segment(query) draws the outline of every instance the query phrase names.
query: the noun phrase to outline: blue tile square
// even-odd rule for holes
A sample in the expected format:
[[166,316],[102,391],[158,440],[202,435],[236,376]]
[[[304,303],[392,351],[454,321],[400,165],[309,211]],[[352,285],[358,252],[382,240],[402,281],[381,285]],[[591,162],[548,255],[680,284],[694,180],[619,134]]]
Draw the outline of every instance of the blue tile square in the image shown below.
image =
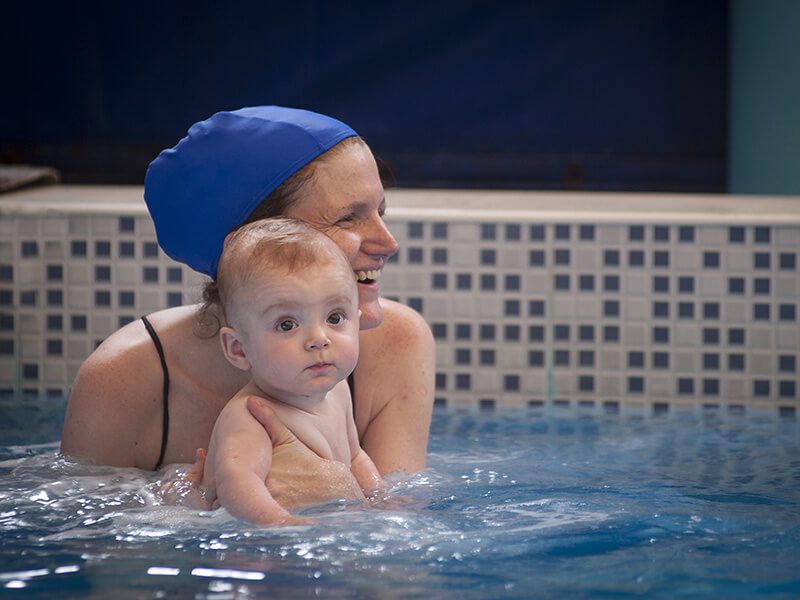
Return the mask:
[[619,291],[620,287],[620,280],[619,276],[615,275],[603,275],[603,287],[604,291],[609,292],[614,292]]
[[447,332],[448,330],[447,323],[435,322],[431,324],[431,329],[434,339],[439,340],[447,340]]
[[481,223],[480,228],[480,239],[485,241],[488,240],[496,240],[496,224],[492,223]]
[[529,253],[529,266],[540,267],[545,265],[545,252],[542,250],[531,250]]
[[494,274],[490,273],[481,273],[481,289],[485,291],[494,291],[497,287],[497,278]]
[[520,300],[514,299],[508,299],[504,301],[504,315],[508,317],[513,317],[521,315],[521,304]]
[[682,377],[677,379],[677,393],[680,395],[694,395],[694,379]]
[[695,230],[694,226],[679,226],[679,241],[683,243],[689,243],[695,241]]
[[554,229],[555,231],[555,240],[569,240],[571,237],[571,229],[570,225],[564,224],[557,224]]
[[505,341],[513,341],[515,342],[520,340],[520,326],[516,325],[509,325],[504,325],[504,337]]
[[757,397],[766,397],[770,395],[770,380],[753,380],[753,395]]
[[72,314],[70,321],[71,325],[70,327],[72,332],[85,332],[87,329],[87,316],[83,314]]
[[753,269],[771,269],[771,257],[770,253],[766,252],[757,252],[753,254]]
[[678,302],[678,317],[681,319],[694,319],[694,303],[690,302]]
[[111,304],[111,295],[110,291],[106,290],[96,290],[94,295],[95,297],[95,307],[109,307]]
[[595,280],[594,275],[588,274],[581,274],[578,279],[579,287],[580,291],[588,292],[590,291],[594,291],[595,287]]
[[562,349],[556,349],[553,354],[554,366],[569,366],[570,362],[570,354],[568,350]]
[[432,289],[436,290],[440,290],[447,289],[448,285],[448,278],[446,273],[432,273],[431,278],[431,285]]
[[47,331],[63,331],[63,316],[59,314],[48,314],[46,320]]
[[668,369],[670,365],[670,356],[668,352],[654,352],[652,355],[652,364],[653,368],[658,369]]
[[520,291],[521,287],[521,279],[519,275],[513,274],[506,274],[505,277],[505,291]]
[[589,375],[580,375],[578,378],[578,390],[581,392],[593,392],[595,388],[594,381],[594,377]]
[[708,328],[702,328],[702,343],[705,345],[718,345],[720,342],[719,328],[710,327]]
[[745,345],[745,328],[728,328],[728,345]]
[[618,266],[620,263],[620,255],[619,250],[612,249],[608,249],[603,251],[603,260],[605,266]]
[[87,257],[87,242],[84,240],[72,240],[71,243],[71,256],[74,258]]
[[645,263],[644,256],[644,251],[640,250],[629,250],[628,255],[628,267],[643,267]]
[[409,264],[422,264],[424,260],[423,253],[423,249],[419,247],[409,247],[407,250],[407,260]]
[[654,226],[654,241],[659,242],[670,242],[670,230],[669,226],[663,225]]
[[670,340],[670,331],[668,327],[652,327],[652,343],[657,344],[668,344]]
[[10,314],[0,313],[0,331],[13,331],[15,327],[15,320],[14,315]]
[[779,258],[779,268],[782,270],[796,270],[796,255],[793,253],[780,253]]
[[669,302],[663,301],[654,301],[652,305],[652,314],[653,318],[669,318],[669,309],[670,307]]
[[546,238],[546,229],[544,225],[530,225],[529,230],[529,239],[532,241],[544,241]]
[[590,224],[584,224],[579,226],[579,239],[582,241],[591,241],[595,240],[595,226]]
[[654,276],[652,281],[654,286],[652,288],[654,293],[669,293],[669,277],[663,276]]
[[729,233],[728,237],[729,243],[735,244],[736,243],[745,243],[745,228],[741,226],[730,226],[729,229]]
[[644,393],[645,387],[645,381],[643,377],[637,376],[632,376],[627,378],[627,388],[629,393]]
[[479,329],[480,335],[480,339],[483,341],[492,341],[496,339],[496,326],[493,324],[481,324]]
[[704,353],[702,356],[702,368],[705,370],[719,370],[720,366],[719,354],[715,353]]
[[472,273],[457,273],[456,276],[456,288],[459,290],[470,290],[472,287]]
[[642,225],[630,225],[628,228],[628,241],[644,241],[645,237],[645,227]]
[[669,267],[670,261],[670,255],[669,251],[658,250],[653,252],[653,266],[660,268],[665,268]]
[[455,388],[458,390],[471,390],[471,375],[468,373],[457,373],[455,376]]
[[38,297],[37,290],[21,290],[20,293],[20,304],[23,306],[36,306]]
[[570,337],[570,326],[567,324],[554,324],[553,327],[553,339],[557,341],[569,341]]
[[111,256],[111,242],[108,240],[96,240],[95,243],[95,252],[94,250],[95,257],[102,257],[106,258]]
[[505,237],[506,241],[519,241],[521,238],[521,226],[518,224],[505,224]]
[[7,282],[13,282],[14,276],[14,270],[13,265],[9,264],[0,264],[0,281]]
[[131,233],[135,231],[135,221],[134,217],[128,216],[120,216],[118,223],[118,231],[122,233]]
[[619,301],[615,300],[603,300],[603,316],[608,317],[616,317],[620,315],[620,305]]
[[769,295],[771,290],[770,279],[766,278],[755,278],[753,282],[753,293],[756,295]]
[[679,293],[688,294],[694,293],[695,286],[695,282],[694,277],[688,276],[682,276],[678,278],[678,289]]
[[570,264],[570,249],[555,249],[553,254],[553,264],[560,266],[566,266]]
[[118,252],[120,258],[135,258],[135,246],[134,242],[130,241],[120,241],[118,244]]
[[492,366],[496,364],[496,355],[495,350],[491,349],[481,349],[479,355],[480,364],[483,366]]
[[603,325],[603,341],[607,343],[615,343],[619,342],[620,338],[620,333],[619,326],[615,325]]
[[496,265],[496,249],[491,249],[485,248],[480,250],[480,265]]
[[743,371],[745,368],[745,354],[733,353],[728,355],[728,371]]
[[728,293],[731,295],[741,295],[745,293],[745,279],[741,277],[728,277]]
[[183,305],[183,296],[182,292],[168,291],[166,297],[166,302],[168,307],[177,307]]
[[59,264],[49,264],[46,269],[47,273],[47,281],[55,282],[59,282],[63,281],[63,265]]
[[540,367],[544,366],[544,352],[537,350],[531,350],[528,354],[528,365],[531,367]]
[[455,336],[457,340],[470,340],[472,337],[472,324],[468,323],[457,323],[455,327]]
[[793,304],[780,304],[778,308],[779,308],[779,321],[796,321],[796,306]]
[[588,350],[582,350],[578,352],[578,362],[579,366],[584,367],[593,367],[595,364],[595,355],[594,351]]
[[432,225],[432,238],[439,240],[448,239],[448,222],[434,222]]
[[39,365],[34,363],[22,363],[22,375],[23,379],[38,379],[39,375]]
[[118,294],[118,305],[121,307],[133,307],[135,304],[135,292],[128,290],[121,290]]
[[788,398],[795,399],[797,398],[796,391],[796,385],[795,381],[790,381],[787,380],[779,382],[779,396],[782,398]]
[[627,364],[628,368],[643,368],[644,366],[645,357],[644,352],[640,351],[628,351],[627,356]]
[[21,241],[21,256],[24,258],[30,258],[39,256],[38,242],[34,241]]
[[540,342],[544,341],[545,337],[545,330],[544,326],[540,325],[530,325],[528,328],[528,338],[530,342]]
[[183,279],[182,275],[183,271],[180,267],[167,267],[167,283],[175,283],[179,284],[182,283]]
[[145,283],[159,283],[159,267],[155,266],[144,266],[142,269],[142,281]]
[[528,306],[528,310],[529,316],[536,317],[543,317],[545,314],[545,302],[542,300],[535,300],[529,300]]
[[455,351],[455,365],[468,365],[472,363],[472,358],[471,349],[465,348],[456,348]]
[[796,357],[793,355],[779,355],[778,359],[779,363],[779,372],[788,372],[792,373],[796,372]]
[[108,265],[96,265],[94,271],[94,282],[111,282],[111,267]]
[[753,305],[753,319],[757,321],[764,320],[770,320],[770,305],[763,303],[757,303]]
[[702,379],[703,388],[702,395],[709,396],[719,396],[719,379]]
[[407,226],[407,237],[410,239],[422,239],[424,234],[423,226],[423,222],[409,222]]
[[519,375],[508,374],[504,375],[503,382],[503,387],[504,391],[520,391],[520,379]]
[[569,291],[570,287],[570,276],[567,274],[555,274],[554,277],[554,289],[558,291]]
[[47,289],[46,292],[46,298],[47,306],[63,306],[63,289]]
[[770,227],[766,226],[758,226],[754,228],[754,242],[758,244],[769,244],[771,241],[771,234]]
[[46,342],[46,352],[48,356],[63,356],[63,341],[59,339],[48,339]]
[[142,243],[142,256],[145,258],[157,258],[159,254],[159,248],[156,242],[147,241]]
[[720,307],[719,303],[715,302],[703,302],[703,318],[709,320],[718,320],[720,317]]
[[432,249],[432,264],[448,264],[448,252],[447,248],[436,247]]
[[594,341],[595,337],[595,327],[592,325],[579,325],[578,332],[579,340],[583,342],[589,342]]
[[718,269],[720,266],[720,253],[716,251],[703,251],[703,267],[709,269]]
[[15,351],[15,344],[13,339],[0,338],[0,356],[13,356]]

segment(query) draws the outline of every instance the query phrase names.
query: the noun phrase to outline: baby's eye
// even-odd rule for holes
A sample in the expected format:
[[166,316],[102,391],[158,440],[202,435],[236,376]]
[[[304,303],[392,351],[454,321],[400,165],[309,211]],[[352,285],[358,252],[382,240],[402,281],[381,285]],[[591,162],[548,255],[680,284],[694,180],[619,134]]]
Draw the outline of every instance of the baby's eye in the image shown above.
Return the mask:
[[340,312],[335,312],[328,316],[328,321],[330,324],[337,325],[343,322],[346,318],[344,314]]
[[286,319],[278,323],[276,329],[280,331],[286,332],[290,331],[298,325],[294,321],[290,319]]

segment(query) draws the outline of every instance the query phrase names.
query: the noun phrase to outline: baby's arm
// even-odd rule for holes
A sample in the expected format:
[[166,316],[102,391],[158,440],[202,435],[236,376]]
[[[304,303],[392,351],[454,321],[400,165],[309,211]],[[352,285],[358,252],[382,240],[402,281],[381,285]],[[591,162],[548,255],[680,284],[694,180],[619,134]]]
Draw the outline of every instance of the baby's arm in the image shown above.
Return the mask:
[[367,498],[374,501],[383,499],[388,489],[373,461],[360,446],[356,427],[352,415],[352,407],[350,404],[347,429],[351,458],[350,470]]
[[265,483],[272,461],[272,443],[264,429],[247,411],[244,399],[237,399],[235,405],[228,406],[223,410],[214,427],[205,467],[203,480],[216,486],[216,494],[218,503],[236,517],[255,524],[296,524],[308,522],[292,515],[276,502],[268,490]]

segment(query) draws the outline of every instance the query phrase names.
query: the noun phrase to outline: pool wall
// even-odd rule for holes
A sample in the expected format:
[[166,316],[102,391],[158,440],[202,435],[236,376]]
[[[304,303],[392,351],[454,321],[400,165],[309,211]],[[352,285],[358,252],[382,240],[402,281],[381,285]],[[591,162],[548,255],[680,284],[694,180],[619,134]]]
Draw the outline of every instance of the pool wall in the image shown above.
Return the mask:
[[[439,404],[470,407],[574,405],[589,409],[643,406],[659,411],[678,406],[741,409],[755,405],[793,414],[798,406],[800,343],[798,316],[800,231],[800,198],[591,193],[394,190],[387,192],[389,226],[402,246],[381,278],[384,295],[414,307],[428,320],[437,341],[436,397]],[[0,196],[0,395],[24,398],[65,395],[83,359],[113,330],[149,312],[198,300],[203,278],[161,253],[138,186],[49,186]]]

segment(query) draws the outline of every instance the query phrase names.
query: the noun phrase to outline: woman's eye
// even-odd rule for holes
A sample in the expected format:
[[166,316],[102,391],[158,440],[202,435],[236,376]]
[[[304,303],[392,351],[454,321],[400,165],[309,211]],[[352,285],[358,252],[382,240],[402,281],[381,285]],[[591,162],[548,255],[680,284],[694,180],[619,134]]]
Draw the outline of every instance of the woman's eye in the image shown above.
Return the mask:
[[345,316],[341,313],[332,313],[328,318],[328,322],[331,324],[336,325],[340,324],[345,318]]
[[293,330],[296,325],[294,321],[290,320],[283,320],[276,326],[279,331],[287,332]]

